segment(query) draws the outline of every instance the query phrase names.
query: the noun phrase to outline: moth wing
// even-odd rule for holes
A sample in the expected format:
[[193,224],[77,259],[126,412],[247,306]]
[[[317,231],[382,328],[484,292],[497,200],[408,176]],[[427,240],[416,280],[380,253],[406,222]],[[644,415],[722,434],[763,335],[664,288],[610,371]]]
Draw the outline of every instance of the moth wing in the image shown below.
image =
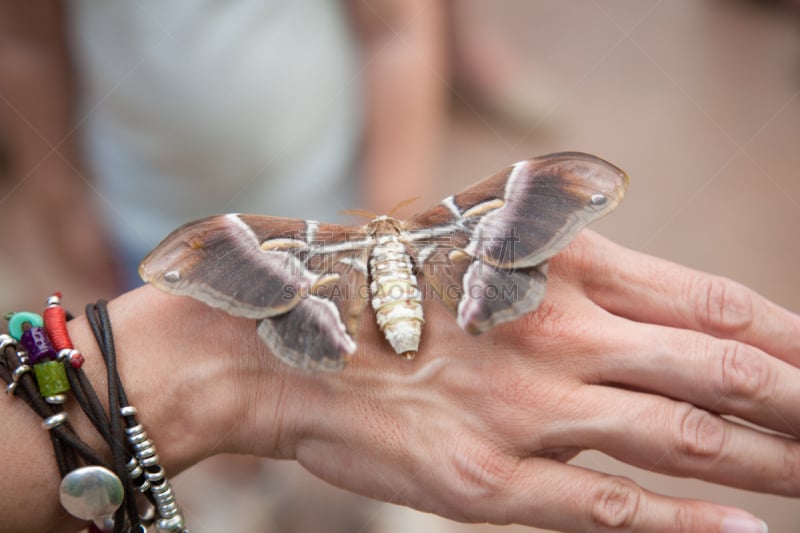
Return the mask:
[[[473,334],[479,334],[498,324],[513,320],[538,308],[545,294],[547,261],[536,266],[519,269],[501,269],[470,256],[462,250],[440,246],[425,255],[424,262],[418,264],[425,287],[455,315],[461,328]],[[410,246],[419,258],[420,249]]]
[[[260,246],[264,239],[237,215],[219,215],[188,223],[175,230],[147,255],[140,265],[139,272],[143,280],[168,293],[189,296],[234,315],[250,318],[263,318],[284,313],[296,305],[312,286],[313,278],[308,276],[301,260],[284,249],[264,250]],[[274,225],[277,231],[296,233],[305,221],[272,217],[258,217]]]
[[410,229],[421,228],[426,226],[462,228],[470,233],[470,241],[464,248],[470,255],[500,268],[519,268],[535,266],[556,254],[568,244],[583,227],[613,210],[622,200],[629,179],[621,169],[593,155],[573,152],[561,152],[519,162],[443,201],[439,206],[414,216],[407,222]]
[[501,206],[482,215],[476,224],[468,253],[500,268],[534,267],[559,252],[588,224],[610,212],[621,202],[628,183],[628,177],[621,169],[593,155],[567,152],[544,156],[518,163],[483,182],[477,184],[453,198],[456,205],[474,206],[474,202],[491,190],[489,202],[496,198],[504,202]]
[[321,297],[311,295],[301,300],[291,311],[279,316],[264,319],[259,322],[258,331],[259,336],[275,355],[284,362],[294,367],[309,371],[313,370],[336,371],[343,368],[351,355],[355,352],[356,344],[350,334],[346,331],[343,323],[339,318],[339,311],[331,301]]
[[362,229],[308,221],[300,235],[271,235],[273,225],[259,217],[243,217],[257,234],[270,237],[262,243],[262,249],[288,250],[302,261],[313,281],[306,294],[296,306],[286,313],[259,321],[258,334],[276,356],[291,366],[308,371],[316,370],[333,371],[342,369],[355,351],[358,325],[368,298],[368,279],[367,262],[373,239]]
[[465,296],[459,303],[457,310],[457,323],[466,331],[473,334],[483,333],[496,325],[516,319],[537,309],[544,298],[547,279],[547,261],[536,266],[522,269],[502,270],[481,261],[477,260],[471,263],[463,279]]
[[275,231],[269,217],[243,216],[243,220],[259,235],[263,237],[261,249],[286,251],[301,261],[307,276],[313,281],[307,288],[307,294],[332,302],[338,311],[339,318],[344,324],[345,330],[352,338],[356,337],[359,321],[369,297],[367,264],[370,251],[374,243],[372,237],[368,236],[363,227],[348,227],[311,221],[300,221],[304,226],[300,232]]
[[443,225],[434,227],[421,226],[415,230],[410,228],[402,236],[407,251],[411,257],[418,273],[422,274],[423,285],[421,287],[425,296],[431,293],[449,309],[455,316],[463,294],[463,278],[473,259],[462,251],[469,242],[469,232],[453,225],[448,232],[442,231]]
[[479,333],[499,323],[514,319],[537,308],[543,297],[546,284],[546,261],[561,250],[589,223],[613,210],[621,201],[628,183],[628,176],[617,167],[593,155],[573,152],[562,152],[519,162],[443,201],[433,208],[418,214],[405,222],[407,245],[413,258],[435,295],[457,316],[459,324],[469,332]]
[[[368,290],[366,264],[370,242],[363,230],[302,220],[263,216],[230,214],[207,218],[184,225],[173,232],[147,256],[139,268],[143,279],[170,293],[190,296],[236,316],[259,319],[259,334],[275,355],[293,366],[332,370],[343,364],[355,350],[355,338],[359,319],[364,307]],[[308,355],[301,352],[306,349],[312,350]]]

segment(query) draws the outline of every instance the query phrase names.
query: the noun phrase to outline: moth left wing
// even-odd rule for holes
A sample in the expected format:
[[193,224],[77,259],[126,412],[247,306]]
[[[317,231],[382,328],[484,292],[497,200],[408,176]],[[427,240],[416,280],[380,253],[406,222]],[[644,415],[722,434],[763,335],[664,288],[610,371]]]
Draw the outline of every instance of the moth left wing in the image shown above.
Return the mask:
[[140,266],[140,274],[144,280],[167,292],[189,296],[236,316],[259,319],[259,334],[276,356],[296,367],[333,369],[355,351],[355,338],[359,317],[365,304],[364,295],[368,289],[366,267],[370,241],[362,229],[275,217],[230,214],[211,217],[186,224],[172,233],[147,256]]
[[[241,216],[231,214],[209,217],[188,223],[175,230],[147,255],[140,265],[139,272],[143,280],[166,292],[189,296],[235,316],[260,319],[285,313],[296,305],[308,292],[314,280],[313,274],[307,273],[302,260],[286,249],[263,250],[260,245],[271,237],[258,234]],[[268,217],[263,217],[275,234],[297,235],[305,221]]]
[[455,314],[460,325],[471,333],[480,333],[499,323],[512,320],[537,308],[543,298],[546,281],[546,261],[561,250],[589,223],[614,209],[622,199],[628,180],[627,175],[615,166],[593,155],[574,152],[562,152],[519,162],[443,201],[436,207],[416,215],[404,223],[404,239],[417,267],[436,296]]

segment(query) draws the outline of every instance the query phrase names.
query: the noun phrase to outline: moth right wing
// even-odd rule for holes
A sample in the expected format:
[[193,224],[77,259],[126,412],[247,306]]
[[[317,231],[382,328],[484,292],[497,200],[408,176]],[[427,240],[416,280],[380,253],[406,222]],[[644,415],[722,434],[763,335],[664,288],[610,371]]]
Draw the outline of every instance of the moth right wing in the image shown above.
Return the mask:
[[416,215],[404,223],[404,238],[416,265],[435,294],[456,316],[460,326],[471,333],[480,333],[500,323],[512,320],[537,308],[544,297],[547,260],[561,250],[589,223],[614,209],[622,199],[628,180],[627,175],[617,167],[593,155],[573,151],[542,156],[517,163],[443,201],[433,208]]

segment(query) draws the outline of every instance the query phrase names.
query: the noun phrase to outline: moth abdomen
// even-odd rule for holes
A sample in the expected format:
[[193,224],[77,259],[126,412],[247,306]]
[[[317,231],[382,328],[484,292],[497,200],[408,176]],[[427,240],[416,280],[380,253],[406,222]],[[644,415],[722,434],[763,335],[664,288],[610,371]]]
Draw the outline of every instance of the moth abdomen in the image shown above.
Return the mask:
[[408,358],[414,357],[418,349],[422,326],[424,322],[421,294],[416,277],[413,273],[411,260],[404,247],[397,238],[393,237],[383,238],[373,247],[369,264],[372,281],[370,288],[372,299],[372,306],[375,311],[377,322],[387,340],[396,352]]

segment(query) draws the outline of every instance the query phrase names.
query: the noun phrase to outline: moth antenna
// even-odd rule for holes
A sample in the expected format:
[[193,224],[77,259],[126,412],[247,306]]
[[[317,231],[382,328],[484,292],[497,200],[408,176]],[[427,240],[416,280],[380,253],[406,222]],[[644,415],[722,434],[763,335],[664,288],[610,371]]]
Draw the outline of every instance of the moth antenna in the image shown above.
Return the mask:
[[401,209],[420,199],[422,197],[418,196],[419,197],[414,197],[406,199],[400,202],[390,209],[388,216],[392,216]]
[[372,212],[364,210],[358,209],[351,209],[347,210],[339,211],[339,215],[340,214],[347,216],[353,216],[364,217],[370,219],[375,219],[378,215]]

